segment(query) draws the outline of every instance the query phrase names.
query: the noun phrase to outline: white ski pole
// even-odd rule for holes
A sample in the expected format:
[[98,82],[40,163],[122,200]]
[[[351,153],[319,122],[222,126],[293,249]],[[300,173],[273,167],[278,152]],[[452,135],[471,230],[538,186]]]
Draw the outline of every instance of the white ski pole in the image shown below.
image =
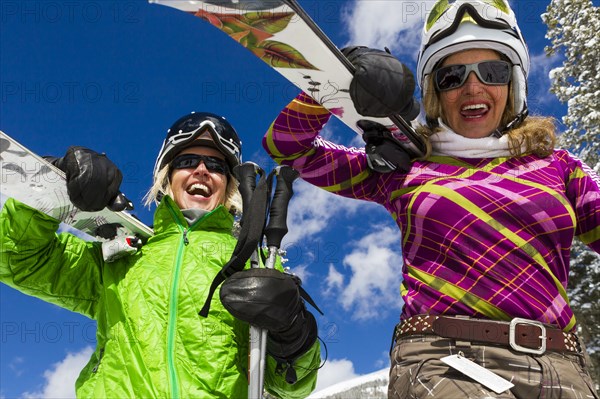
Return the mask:
[[[293,194],[293,190],[292,186],[294,181],[298,176],[298,172],[287,166],[277,166],[272,173],[276,180],[275,190],[269,211],[269,216],[268,223],[264,230],[267,244],[268,256],[265,266],[267,268],[273,268],[275,264],[280,246],[283,238],[288,231],[287,224],[287,214],[289,202]],[[255,328],[259,330],[260,340],[259,367],[258,376],[251,375],[251,378],[259,380],[253,382],[252,386],[258,385],[258,391],[260,396],[254,397],[249,395],[249,399],[262,398],[264,386],[264,377],[266,360],[267,330]]]
[[[248,398],[254,399],[258,399],[262,398],[262,388],[260,374],[261,333],[259,328],[252,325],[250,327],[249,345],[248,376]],[[265,173],[258,165],[251,162],[247,162],[236,167],[234,172],[239,182],[238,188],[242,197],[243,205],[243,213],[241,223],[248,220],[243,215],[253,211],[250,207],[252,196],[256,187],[256,177]],[[259,267],[258,253],[255,250],[251,257],[251,268]],[[260,219],[264,222],[266,215],[262,215]]]

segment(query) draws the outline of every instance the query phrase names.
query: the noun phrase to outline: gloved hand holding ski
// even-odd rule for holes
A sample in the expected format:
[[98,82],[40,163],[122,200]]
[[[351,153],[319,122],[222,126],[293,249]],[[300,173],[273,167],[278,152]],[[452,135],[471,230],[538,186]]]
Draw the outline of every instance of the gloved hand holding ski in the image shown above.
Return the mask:
[[78,146],[72,146],[67,151],[64,157],[51,159],[47,158],[51,163],[63,171],[66,175],[68,194],[73,204],[81,210],[92,212],[99,211],[108,206],[112,211],[120,211],[133,208],[132,204],[119,190],[122,179],[122,173],[114,163],[103,154],[98,153],[92,150]]
[[[410,70],[396,58],[387,52],[362,46],[351,46],[341,50],[356,69],[350,85],[350,96],[357,111],[363,116],[380,117],[399,115],[407,121],[415,119],[419,115],[420,107],[413,95],[415,88],[414,76]],[[358,127],[362,130],[368,164],[371,169],[380,173],[388,173],[392,171],[408,172],[411,162],[410,155],[405,148],[391,133],[386,127],[375,121],[364,119],[357,122]]]
[[357,111],[363,116],[384,117],[396,114],[402,117],[407,121],[412,121],[418,116],[420,109],[419,104],[414,97],[415,83],[413,74],[407,67],[391,54],[385,51],[370,48],[363,46],[350,46],[341,50],[356,69],[350,85],[350,95]]

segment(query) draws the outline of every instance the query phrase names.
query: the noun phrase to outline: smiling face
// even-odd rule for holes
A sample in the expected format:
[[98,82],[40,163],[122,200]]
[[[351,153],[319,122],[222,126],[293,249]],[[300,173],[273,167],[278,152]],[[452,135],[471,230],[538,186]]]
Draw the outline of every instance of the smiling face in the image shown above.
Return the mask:
[[[494,130],[498,128],[507,103],[509,89],[508,85],[486,85],[480,81],[475,73],[471,72],[466,81],[461,87],[440,93],[440,99],[445,123],[456,133],[468,138],[480,138],[489,136]],[[492,50],[484,49],[474,49],[459,52],[448,56],[443,62],[441,66],[457,64],[469,64],[484,61],[501,59],[498,53]]]
[[[226,198],[227,176],[216,172],[212,172],[207,169],[203,161],[196,168],[176,169],[172,171],[170,182],[173,198],[180,209],[188,209],[195,208],[210,211],[214,210],[217,206],[224,203]],[[224,160],[225,158],[219,151],[213,148],[196,146],[185,149],[178,154],[193,154],[204,155],[218,158]]]

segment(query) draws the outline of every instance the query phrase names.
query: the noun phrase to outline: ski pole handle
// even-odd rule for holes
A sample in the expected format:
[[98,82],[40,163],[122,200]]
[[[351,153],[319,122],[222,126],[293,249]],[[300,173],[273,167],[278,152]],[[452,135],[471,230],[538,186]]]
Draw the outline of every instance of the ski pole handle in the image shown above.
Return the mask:
[[256,186],[256,176],[265,174],[264,173],[263,169],[258,165],[252,162],[245,162],[245,163],[235,166],[233,170],[233,173],[239,183],[238,189],[241,195],[243,204],[243,213],[249,211],[252,195]]
[[298,172],[288,166],[283,165],[275,168],[274,172],[276,180],[276,185],[275,190],[271,204],[268,223],[265,229],[265,234],[268,247],[274,247],[279,248],[283,238],[288,231],[287,224],[287,212],[289,202],[293,194],[293,190],[292,186],[295,179],[299,176]]

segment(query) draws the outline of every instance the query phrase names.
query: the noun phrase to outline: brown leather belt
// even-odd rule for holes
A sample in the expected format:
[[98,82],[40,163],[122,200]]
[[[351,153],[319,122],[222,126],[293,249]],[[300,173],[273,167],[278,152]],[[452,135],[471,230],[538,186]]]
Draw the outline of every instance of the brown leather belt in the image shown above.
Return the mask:
[[516,318],[509,322],[470,318],[459,316],[446,316],[416,315],[397,325],[395,334],[396,340],[408,336],[418,334],[433,334],[440,337],[466,341],[495,344],[509,347],[520,352],[535,354],[543,354],[546,350],[558,352],[564,352],[581,353],[581,348],[576,334],[564,332],[556,327],[549,326],[533,320]]

